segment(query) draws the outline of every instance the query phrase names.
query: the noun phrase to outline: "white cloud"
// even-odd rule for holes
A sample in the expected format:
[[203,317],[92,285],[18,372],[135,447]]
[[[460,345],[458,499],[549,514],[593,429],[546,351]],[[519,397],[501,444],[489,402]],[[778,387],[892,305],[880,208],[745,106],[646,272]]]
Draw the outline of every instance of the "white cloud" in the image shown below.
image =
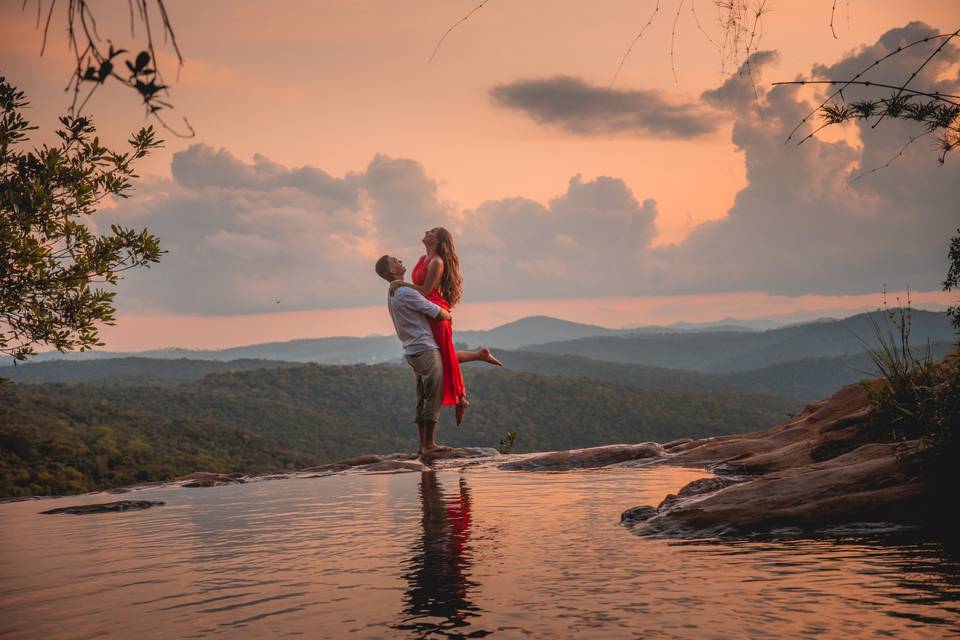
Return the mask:
[[[948,157],[945,167],[936,165],[936,153],[923,143],[911,145],[893,166],[848,186],[850,174],[885,163],[917,129],[902,121],[860,126],[861,148],[844,141],[809,140],[801,146],[783,145],[787,132],[813,108],[797,87],[768,88],[757,77],[776,54],[760,51],[750,61],[760,95],[758,106],[752,82],[736,75],[701,99],[734,119],[733,144],[744,153],[748,183],[724,218],[701,224],[679,245],[654,248],[656,201],[635,196],[620,178],[573,176],[564,192],[545,204],[521,197],[490,201],[463,213],[438,197],[436,182],[416,160],[376,155],[365,169],[338,178],[314,167],[287,168],[258,155],[249,164],[224,151],[197,144],[173,158],[173,181],[147,181],[132,200],[101,215],[156,232],[170,253],[153,270],[132,272],[117,299],[125,310],[149,308],[188,313],[239,313],[367,305],[382,302],[383,285],[371,269],[380,252],[391,252],[411,263],[421,251],[419,240],[424,230],[441,224],[456,233],[464,277],[465,301],[762,290],[775,294],[853,294],[878,290],[884,284],[934,290],[942,279],[948,239],[958,223],[956,204],[960,195],[960,158]],[[934,31],[925,25],[914,23],[884,34],[876,45],[859,50],[834,65],[813,68],[821,76],[847,76],[904,42]],[[929,87],[939,78],[941,90],[960,91],[957,48],[949,47],[914,82]],[[917,47],[897,57],[892,78],[918,65],[929,52]]]

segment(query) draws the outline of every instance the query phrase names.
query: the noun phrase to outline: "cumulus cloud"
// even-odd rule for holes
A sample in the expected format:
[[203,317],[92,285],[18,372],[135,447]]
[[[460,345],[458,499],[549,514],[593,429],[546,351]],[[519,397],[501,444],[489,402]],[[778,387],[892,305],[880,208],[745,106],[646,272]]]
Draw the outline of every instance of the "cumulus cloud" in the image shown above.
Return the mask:
[[[860,143],[814,138],[799,146],[783,145],[788,131],[813,109],[808,87],[770,86],[738,74],[701,98],[734,121],[732,142],[744,155],[748,183],[724,218],[699,225],[681,244],[653,248],[657,204],[648,194],[634,194],[620,178],[574,176],[559,195],[546,203],[524,198],[495,199],[463,212],[439,198],[436,182],[416,160],[376,155],[366,167],[338,178],[314,167],[287,168],[258,155],[249,163],[223,151],[197,144],[173,158],[173,180],[148,183],[134,198],[107,212],[127,225],[150,227],[171,253],[152,270],[132,272],[118,298],[125,310],[155,308],[190,313],[238,313],[367,305],[382,302],[383,284],[372,273],[373,260],[385,251],[411,261],[422,252],[418,241],[424,229],[443,224],[455,232],[461,256],[466,301],[552,297],[590,297],[762,290],[775,294],[854,294],[876,291],[884,284],[936,290],[943,276],[948,239],[957,225],[956,203],[960,197],[960,159],[949,157],[942,167],[928,144],[911,144],[891,167],[850,185],[850,176],[888,161],[917,130],[910,122],[886,121],[876,128],[860,123]],[[833,65],[814,67],[813,73],[827,77],[847,75],[906,42],[934,33],[930,26],[914,23],[885,33],[876,44],[856,51]],[[915,79],[915,86],[936,86],[953,93],[960,91],[957,48],[948,48]],[[897,64],[873,77],[895,80],[924,61],[929,52],[918,46],[898,56]],[[759,52],[750,61],[755,75],[776,58],[773,52]]]
[[366,169],[337,178],[315,167],[286,168],[258,154],[249,164],[225,150],[197,144],[175,155],[172,162],[173,181],[152,181],[140,187],[137,197],[106,213],[129,226],[145,226],[158,236],[168,255],[152,270],[132,272],[122,285],[124,310],[166,310],[185,313],[242,313],[367,305],[381,292],[371,269],[376,258],[387,250],[405,255],[415,253],[420,231],[447,222],[449,207],[438,201],[435,184],[415,161],[377,155]]
[[717,129],[718,119],[716,114],[696,104],[668,100],[662,92],[651,90],[622,90],[591,85],[580,79],[568,76],[556,76],[552,78],[519,80],[492,88],[489,95],[498,106],[523,112],[540,124],[555,125],[571,133],[599,135],[620,132],[630,132],[660,138],[691,138],[711,133]]
[[[784,146],[785,135],[812,109],[796,86],[779,86],[761,96],[762,119],[743,104],[754,97],[751,86],[740,86],[740,100],[731,86],[712,95],[732,108],[739,107],[732,141],[745,155],[749,185],[739,193],[726,218],[699,226],[681,245],[656,253],[661,268],[671,270],[670,286],[677,291],[707,291],[759,288],[775,294],[835,294],[877,291],[884,283],[936,289],[944,271],[947,242],[957,223],[956,203],[960,194],[960,167],[953,161],[940,168],[929,145],[911,145],[893,165],[851,186],[851,177],[891,160],[909,138],[923,132],[910,123],[889,120],[874,129],[871,122],[858,124],[862,147],[812,138],[800,146]],[[875,59],[908,42],[934,34],[935,30],[918,22],[886,32],[874,46],[863,48],[830,67],[815,67],[814,73],[834,78],[851,77]],[[957,80],[942,82],[942,76],[960,59],[955,48],[931,62],[915,80],[916,87],[939,85],[955,92]],[[903,81],[931,52],[918,47],[896,56],[896,63],[872,76],[877,81]]]
[[633,269],[654,236],[655,202],[649,199],[639,204],[623,180],[605,177],[587,181],[577,176],[570,180],[566,192],[545,205],[528,199],[516,198],[487,202],[466,215],[459,245],[465,281],[471,277],[469,295],[482,299],[555,296],[563,297],[601,295],[623,291],[636,276]]

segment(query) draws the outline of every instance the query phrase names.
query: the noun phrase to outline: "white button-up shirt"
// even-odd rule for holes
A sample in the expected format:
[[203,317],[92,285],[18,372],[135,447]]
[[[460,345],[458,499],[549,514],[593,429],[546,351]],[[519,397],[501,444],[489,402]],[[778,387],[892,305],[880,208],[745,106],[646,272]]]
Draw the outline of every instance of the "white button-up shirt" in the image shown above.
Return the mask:
[[388,296],[387,304],[398,338],[402,341],[404,354],[411,356],[426,350],[438,348],[427,318],[437,318],[442,308],[428,300],[412,287],[398,287],[392,296]]

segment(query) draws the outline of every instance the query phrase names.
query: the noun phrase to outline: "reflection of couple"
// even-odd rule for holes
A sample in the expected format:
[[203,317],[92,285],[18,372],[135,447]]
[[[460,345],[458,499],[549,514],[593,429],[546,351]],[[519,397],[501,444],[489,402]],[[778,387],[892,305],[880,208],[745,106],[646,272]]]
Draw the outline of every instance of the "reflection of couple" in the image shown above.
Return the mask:
[[439,227],[427,231],[422,239],[427,252],[413,268],[412,284],[404,281],[406,270],[401,260],[389,255],[382,256],[375,265],[376,273],[390,283],[388,308],[398,336],[403,344],[405,358],[415,372],[417,380],[417,399],[416,418],[420,439],[418,452],[422,454],[444,448],[436,445],[435,436],[441,405],[456,405],[456,423],[461,424],[464,412],[469,405],[459,363],[481,360],[496,365],[501,364],[486,347],[476,351],[456,351],[453,341],[451,310],[461,298],[461,279],[458,259],[451,234],[445,229]]
[[415,546],[404,577],[409,583],[405,599],[405,619],[396,628],[416,632],[419,637],[443,636],[460,638],[481,637],[489,633],[479,630],[467,634],[464,628],[470,626],[469,618],[479,616],[479,609],[470,599],[468,590],[476,585],[470,580],[469,571],[472,563],[469,545],[471,522],[471,498],[465,479],[461,476],[458,490],[445,497],[435,471],[422,472],[420,487],[420,495],[422,503],[422,536]]

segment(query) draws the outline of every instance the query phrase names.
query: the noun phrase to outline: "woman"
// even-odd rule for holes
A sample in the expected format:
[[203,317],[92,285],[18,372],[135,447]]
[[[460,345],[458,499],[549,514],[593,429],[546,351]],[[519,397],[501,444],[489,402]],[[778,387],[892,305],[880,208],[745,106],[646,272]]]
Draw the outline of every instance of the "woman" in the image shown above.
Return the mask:
[[[449,311],[460,301],[462,280],[459,270],[459,262],[451,234],[444,228],[438,227],[426,231],[422,240],[427,252],[416,264],[412,272],[412,283],[396,282],[391,284],[391,294],[399,286],[413,287],[429,300]],[[443,365],[444,387],[442,405],[456,405],[456,424],[461,424],[465,410],[469,406],[459,362],[483,361],[499,366],[503,365],[486,347],[476,351],[456,351],[454,347],[451,321],[430,319],[431,329],[439,348]]]

